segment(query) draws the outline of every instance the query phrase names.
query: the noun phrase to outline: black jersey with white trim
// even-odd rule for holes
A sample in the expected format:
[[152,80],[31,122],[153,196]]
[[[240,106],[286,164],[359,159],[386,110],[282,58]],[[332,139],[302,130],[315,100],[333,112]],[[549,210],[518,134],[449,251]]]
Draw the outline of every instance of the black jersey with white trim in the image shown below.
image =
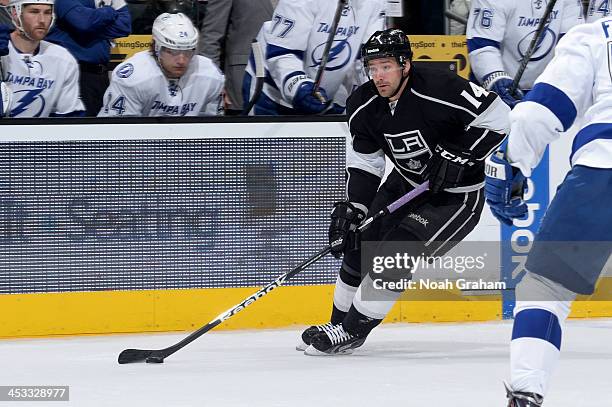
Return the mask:
[[459,187],[445,190],[449,192],[466,192],[481,188],[484,181],[484,159],[502,142],[509,127],[508,115],[510,110],[497,95],[453,73],[442,70],[412,66],[407,84],[392,113],[388,99],[379,95],[372,81],[367,82],[355,90],[347,101],[347,114],[351,139],[347,146],[347,199],[365,209],[371,204],[385,170],[385,155],[393,161],[395,168],[409,184],[414,186],[423,182],[427,165],[435,150],[436,145],[440,143],[465,151],[470,150],[477,164],[467,169],[463,180]]

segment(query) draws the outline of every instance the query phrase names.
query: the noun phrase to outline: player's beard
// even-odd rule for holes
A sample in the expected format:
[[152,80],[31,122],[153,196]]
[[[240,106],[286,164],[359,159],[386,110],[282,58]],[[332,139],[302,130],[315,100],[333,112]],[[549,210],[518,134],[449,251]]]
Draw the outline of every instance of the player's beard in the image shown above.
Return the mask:
[[26,40],[27,39],[34,41],[41,41],[45,38],[48,33],[50,26],[45,24],[40,24],[35,27],[29,30],[24,30]]

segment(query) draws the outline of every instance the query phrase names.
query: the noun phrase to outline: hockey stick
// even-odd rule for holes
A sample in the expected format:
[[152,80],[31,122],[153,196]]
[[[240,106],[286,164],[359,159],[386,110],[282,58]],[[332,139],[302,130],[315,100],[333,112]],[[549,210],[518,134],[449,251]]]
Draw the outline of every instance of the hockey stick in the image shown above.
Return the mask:
[[315,78],[312,95],[318,98],[323,103],[329,103],[323,97],[319,91],[324,71],[325,71],[329,58],[329,52],[333,43],[343,8],[344,8],[348,0],[338,0],[338,2],[334,17],[323,52],[320,65]]
[[546,23],[555,5],[557,0],[549,0],[549,1],[530,44],[522,59],[518,70],[509,89],[509,93],[513,95],[515,94],[527,65],[536,49],[543,31],[547,25]]
[[252,43],[252,50],[254,58],[256,81],[255,89],[253,95],[245,107],[243,108],[242,115],[248,115],[260,96],[262,91],[265,77],[264,58],[263,52],[260,44],[255,39]]
[[[164,359],[173,354],[242,310],[284,283],[326,255],[331,252],[331,247],[328,245],[292,270],[282,275],[236,305],[220,314],[211,321],[177,343],[164,349],[154,350],[126,349],[119,354],[118,363],[123,364],[147,361],[147,363],[163,363]],[[407,203],[427,190],[429,186],[429,181],[426,181],[401,197],[371,217],[365,220],[358,228],[360,232],[364,231],[371,226],[372,222],[386,215],[394,212]]]

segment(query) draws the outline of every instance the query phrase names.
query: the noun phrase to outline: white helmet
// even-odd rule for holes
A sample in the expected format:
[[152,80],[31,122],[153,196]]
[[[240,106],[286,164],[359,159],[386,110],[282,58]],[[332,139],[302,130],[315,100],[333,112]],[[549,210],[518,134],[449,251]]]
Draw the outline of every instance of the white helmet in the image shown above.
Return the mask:
[[192,22],[185,14],[181,13],[173,14],[167,13],[163,13],[156,18],[153,24],[152,35],[155,42],[155,51],[157,55],[162,47],[175,50],[195,50],[197,46],[199,34]]
[[[9,11],[14,10],[18,20],[15,24],[16,28],[21,32],[27,37],[30,38],[28,34],[23,30],[23,23],[21,19],[22,13],[22,9],[24,5],[36,4],[49,5],[54,6],[54,0],[10,0],[8,5]],[[51,22],[50,27],[53,26],[55,19],[55,13],[53,13],[52,21]]]

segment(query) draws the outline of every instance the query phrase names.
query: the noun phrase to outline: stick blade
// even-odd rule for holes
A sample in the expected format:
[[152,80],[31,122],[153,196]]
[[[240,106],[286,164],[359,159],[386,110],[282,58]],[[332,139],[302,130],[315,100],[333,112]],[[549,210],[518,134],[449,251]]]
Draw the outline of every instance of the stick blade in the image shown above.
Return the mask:
[[127,349],[126,349],[119,354],[118,361],[119,364],[124,364],[142,362],[146,361],[147,358],[152,355],[154,351],[152,350]]

